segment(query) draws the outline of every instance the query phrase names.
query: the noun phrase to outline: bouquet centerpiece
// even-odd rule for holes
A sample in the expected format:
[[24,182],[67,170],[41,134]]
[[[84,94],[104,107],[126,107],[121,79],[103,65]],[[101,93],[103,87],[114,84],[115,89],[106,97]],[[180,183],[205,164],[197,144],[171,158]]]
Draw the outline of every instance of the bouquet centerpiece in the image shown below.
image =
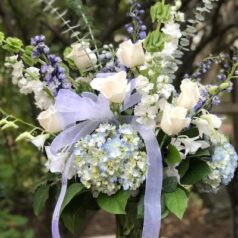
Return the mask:
[[[194,19],[185,24],[184,14],[179,11],[182,2],[176,1],[174,6],[160,0],[151,7],[150,13],[153,25],[150,32],[143,20],[146,13],[141,3],[131,2],[128,15],[132,21],[124,27],[129,35],[119,46],[107,45],[100,46],[94,43],[94,37],[83,10],[82,15],[89,30],[90,39],[81,39],[78,32],[71,32],[77,41],[65,49],[62,58],[52,53],[43,34],[33,37],[29,46],[24,46],[20,39],[9,37],[0,32],[0,46],[9,53],[4,66],[11,71],[13,84],[19,87],[20,93],[34,96],[36,106],[41,111],[37,118],[40,126],[32,125],[6,113],[1,109],[2,118],[0,122],[1,129],[18,128],[22,123],[30,129],[17,136],[16,141],[26,140],[31,142],[47,154],[46,168],[54,175],[37,189],[35,199],[41,199],[45,201],[47,196],[39,196],[48,192],[50,187],[59,186],[61,179],[61,186],[52,219],[52,234],[54,238],[60,238],[59,225],[60,215],[67,228],[71,229],[70,222],[73,217],[79,220],[90,210],[102,209],[116,215],[117,227],[117,237],[132,237],[155,238],[159,236],[161,219],[172,213],[181,219],[187,207],[189,195],[193,188],[206,192],[215,192],[223,185],[227,185],[232,179],[237,166],[238,156],[229,141],[219,130],[223,120],[211,112],[212,106],[220,103],[220,95],[232,90],[232,79],[237,78],[238,58],[237,48],[233,47],[229,54],[221,54],[217,56],[208,56],[192,74],[187,74],[179,79],[176,73],[180,67],[182,54],[190,44],[190,39],[196,32],[196,24],[203,19],[202,13],[212,11],[212,0],[202,0],[204,6],[197,10]],[[220,67],[216,85],[203,85],[201,79],[215,63]],[[46,9],[54,13],[66,23],[69,32],[74,30],[53,5],[53,1],[43,1],[46,5]],[[175,88],[175,82],[181,82],[179,87]]]

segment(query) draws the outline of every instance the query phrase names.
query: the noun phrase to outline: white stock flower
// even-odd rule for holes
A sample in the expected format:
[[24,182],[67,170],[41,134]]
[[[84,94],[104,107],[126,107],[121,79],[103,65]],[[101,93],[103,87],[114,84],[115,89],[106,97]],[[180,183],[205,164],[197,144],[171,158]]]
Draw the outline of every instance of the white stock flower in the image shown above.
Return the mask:
[[180,25],[177,23],[167,23],[169,24],[164,24],[166,25],[162,28],[162,32],[163,32],[167,35],[171,36],[172,38],[179,39],[182,35],[181,31],[180,30]]
[[176,106],[176,107],[170,104],[167,104],[163,112],[161,123],[161,127],[164,132],[169,135],[169,136],[178,134],[182,129],[188,126],[191,120],[185,116],[187,116],[187,109],[180,107]]
[[189,79],[184,79],[182,82],[181,87],[180,85],[181,92],[177,100],[177,106],[183,107],[189,110],[192,110],[193,108],[198,102],[200,98],[200,94],[198,85],[196,84],[198,83],[193,82]]
[[153,84],[149,82],[149,79],[148,78],[141,75],[140,75],[135,79],[136,83],[136,89],[139,93],[144,94],[148,94],[150,91],[151,90],[153,89]]
[[133,68],[134,67],[143,65],[145,62],[145,54],[143,49],[142,42],[140,41],[134,44],[133,44],[131,40],[127,40],[119,45],[119,48],[117,52],[117,56],[121,64],[129,68]]
[[84,42],[82,43],[78,43],[72,44],[72,50],[70,54],[66,57],[73,60],[78,69],[83,70],[87,69],[93,66],[97,63],[97,57],[95,53],[89,48],[89,43]]
[[44,111],[39,114],[38,118],[37,118],[41,126],[48,132],[52,133],[56,133],[64,129],[61,124],[61,121],[59,113],[56,110],[54,106],[50,106],[48,110]]
[[166,75],[160,75],[157,79],[157,92],[161,98],[162,97],[163,97],[167,99],[171,96],[171,94],[175,92],[175,90],[174,86],[170,83],[169,82],[169,77]]
[[117,73],[109,74],[105,77],[101,77],[95,78],[92,80],[90,84],[93,89],[97,90],[103,94],[109,101],[116,103],[122,103],[124,100],[126,95],[128,82],[127,81],[127,76],[126,72],[122,71]]

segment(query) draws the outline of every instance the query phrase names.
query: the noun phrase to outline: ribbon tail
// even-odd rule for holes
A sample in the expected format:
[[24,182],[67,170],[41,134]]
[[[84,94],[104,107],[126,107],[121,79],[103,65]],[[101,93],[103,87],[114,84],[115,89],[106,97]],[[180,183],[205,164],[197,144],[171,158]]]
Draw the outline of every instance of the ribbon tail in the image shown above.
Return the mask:
[[147,175],[145,192],[144,205],[144,220],[142,238],[158,238],[160,233],[161,221],[161,197],[163,176],[163,172],[161,151],[156,137],[153,131],[135,122],[133,124],[143,139],[145,144],[148,158],[148,171]]
[[55,238],[60,238],[59,225],[59,221],[61,209],[61,207],[63,203],[67,189],[68,180],[68,176],[70,168],[70,167],[72,164],[74,157],[74,156],[75,155],[71,154],[66,163],[65,166],[62,176],[62,181],[60,194],[55,207],[53,214],[51,227],[52,233],[52,237]]

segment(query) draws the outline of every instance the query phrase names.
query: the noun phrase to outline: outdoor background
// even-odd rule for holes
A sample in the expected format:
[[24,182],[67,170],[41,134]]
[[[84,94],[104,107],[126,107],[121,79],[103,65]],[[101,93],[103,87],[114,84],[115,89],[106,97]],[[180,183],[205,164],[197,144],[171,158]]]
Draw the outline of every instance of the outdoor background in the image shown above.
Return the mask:
[[[50,238],[50,220],[55,200],[48,201],[46,207],[40,216],[35,216],[32,209],[33,191],[45,175],[44,164],[46,160],[44,154],[36,150],[32,145],[25,143],[15,143],[14,139],[20,131],[8,130],[0,133],[0,238]],[[163,221],[162,233],[164,238],[198,238],[202,237],[211,238],[238,238],[238,232],[233,227],[238,228],[238,177],[227,189],[223,189],[217,194],[212,195],[198,194],[194,193],[190,202],[190,207],[182,222],[171,216]],[[8,36],[16,36],[22,39],[28,45],[31,37],[37,34],[42,34],[46,36],[48,45],[52,46],[52,50],[57,53],[62,52],[64,48],[72,43],[67,35],[62,34],[61,22],[52,15],[42,11],[44,4],[36,4],[38,0],[0,0],[0,30]],[[217,6],[211,14],[207,16],[205,24],[199,26],[199,32],[192,45],[193,51],[185,54],[182,66],[177,75],[191,72],[201,59],[212,53],[217,54],[228,50],[238,38],[238,0],[218,0]],[[127,0],[82,0],[83,4],[88,8],[96,37],[100,44],[111,42],[116,44],[114,40],[122,38],[124,33],[123,26],[129,21],[126,16]],[[0,51],[0,107],[12,114],[29,122],[36,123],[35,119],[38,113],[31,97],[19,95],[18,89],[11,84],[10,74],[3,68],[5,52]],[[238,103],[238,87],[235,83],[234,92],[224,98],[225,103],[214,110],[226,118],[223,129],[224,134],[229,135],[234,145],[238,148]],[[78,234],[84,232],[84,236],[112,234],[115,228],[114,218],[101,212],[97,214],[91,214]],[[67,0],[56,0],[54,4],[62,10],[68,9],[67,18],[76,24],[79,18],[75,9],[71,9]],[[187,17],[191,17],[195,6],[199,6],[202,0],[183,0],[182,9]],[[147,13],[149,23],[149,8],[156,1],[150,0],[142,0],[143,5]],[[215,68],[203,80],[210,83],[214,82]],[[79,237],[79,235],[74,236],[65,231],[65,237]],[[83,25],[80,30],[86,30]],[[80,0],[73,0],[78,3]],[[234,227],[233,223],[237,223]]]

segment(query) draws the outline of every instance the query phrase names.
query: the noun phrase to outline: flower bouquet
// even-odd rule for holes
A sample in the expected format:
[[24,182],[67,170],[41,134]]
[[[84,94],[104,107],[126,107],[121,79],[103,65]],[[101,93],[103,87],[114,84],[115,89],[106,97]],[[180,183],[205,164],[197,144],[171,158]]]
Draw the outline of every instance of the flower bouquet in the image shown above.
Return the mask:
[[[223,93],[232,91],[232,79],[237,78],[238,58],[237,48],[233,47],[229,53],[206,58],[192,74],[178,77],[176,73],[180,67],[182,54],[189,47],[191,38],[196,32],[196,24],[203,20],[202,12],[211,12],[213,0],[202,0],[204,6],[196,10],[194,20],[190,20],[185,24],[184,14],[179,11],[181,2],[176,0],[175,5],[166,4],[163,0],[153,5],[150,10],[152,26],[148,27],[143,22],[145,11],[140,3],[131,2],[128,15],[132,21],[124,27],[128,35],[118,47],[111,44],[101,46],[94,43],[94,36],[83,11],[81,12],[89,31],[90,39],[81,39],[78,32],[74,32],[74,27],[70,26],[58,9],[53,7],[53,1],[41,1],[46,4],[45,8],[62,20],[68,28],[76,42],[66,48],[61,57],[52,53],[43,34],[33,37],[29,46],[24,46],[20,39],[0,35],[0,47],[9,53],[4,66],[11,71],[13,84],[19,87],[20,94],[33,94],[37,108],[41,110],[37,118],[40,126],[35,126],[21,120],[1,109],[2,118],[0,121],[1,129],[17,128],[22,124],[30,128],[17,136],[16,141],[27,140],[46,152],[47,157],[46,168],[53,175],[36,190],[36,204],[44,203],[48,196],[49,187],[60,187],[52,221],[52,237],[60,238],[59,225],[60,215],[67,228],[72,229],[70,223],[81,221],[88,211],[101,209],[116,215],[117,226],[116,237],[132,237],[155,238],[159,236],[161,219],[172,213],[181,219],[187,207],[189,195],[193,188],[206,192],[215,192],[223,185],[227,185],[232,179],[237,166],[238,157],[233,147],[225,136],[219,132],[222,122],[221,118],[211,113],[212,106],[218,104]],[[215,85],[202,85],[201,79],[215,63],[220,69]],[[179,87],[175,88],[175,82],[181,82]]]

